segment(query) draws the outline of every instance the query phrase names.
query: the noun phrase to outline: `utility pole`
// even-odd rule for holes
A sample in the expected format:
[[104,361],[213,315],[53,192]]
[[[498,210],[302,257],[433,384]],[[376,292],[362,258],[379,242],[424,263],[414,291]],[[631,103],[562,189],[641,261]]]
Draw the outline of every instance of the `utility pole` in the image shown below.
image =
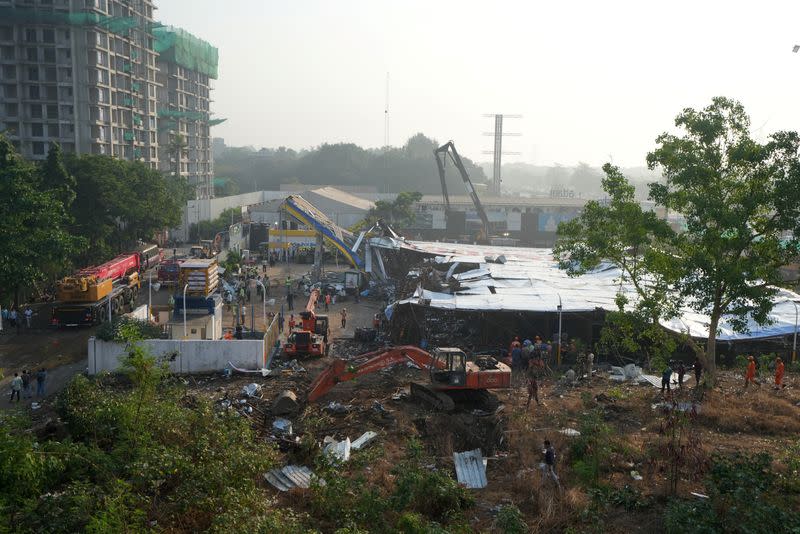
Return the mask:
[[501,187],[502,155],[519,155],[522,153],[510,151],[504,152],[502,146],[502,140],[503,136],[521,136],[521,133],[517,133],[503,132],[503,123],[504,119],[511,119],[522,118],[522,115],[516,114],[485,114],[484,117],[493,117],[495,123],[494,132],[483,132],[485,136],[494,136],[494,146],[492,151],[483,151],[484,154],[493,154],[493,173],[490,191],[495,195],[499,196],[501,193]]

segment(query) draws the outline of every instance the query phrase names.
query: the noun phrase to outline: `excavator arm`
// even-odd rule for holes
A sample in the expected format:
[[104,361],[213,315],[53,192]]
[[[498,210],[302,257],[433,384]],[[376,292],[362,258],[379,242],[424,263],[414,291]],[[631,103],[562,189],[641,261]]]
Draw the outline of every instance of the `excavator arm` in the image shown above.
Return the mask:
[[445,199],[447,212],[451,211],[447,194],[445,175],[444,158],[449,156],[458,170],[472,200],[474,206],[482,222],[483,226],[484,239],[488,239],[490,234],[490,222],[483,206],[471,181],[461,158],[452,140],[434,151],[436,157],[440,178]]
[[331,365],[316,377],[312,383],[307,397],[309,402],[314,402],[328,392],[338,383],[352,380],[363,375],[373,373],[397,364],[410,361],[424,369],[428,369],[435,364],[439,368],[444,368],[444,362],[435,359],[431,354],[415,346],[400,346],[385,350],[376,351],[365,354],[356,362],[338,359],[333,361]]

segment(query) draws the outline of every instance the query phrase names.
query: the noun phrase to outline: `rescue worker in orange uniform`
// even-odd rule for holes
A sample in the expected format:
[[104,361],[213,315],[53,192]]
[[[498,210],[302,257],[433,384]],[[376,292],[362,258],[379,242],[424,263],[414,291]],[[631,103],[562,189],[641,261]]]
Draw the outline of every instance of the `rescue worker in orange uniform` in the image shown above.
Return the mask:
[[784,387],[783,380],[785,368],[784,364],[779,356],[776,360],[775,383],[775,389],[780,389]]
[[746,371],[745,380],[745,390],[750,382],[757,384],[755,380],[756,366],[754,358],[751,354],[748,357],[748,363]]

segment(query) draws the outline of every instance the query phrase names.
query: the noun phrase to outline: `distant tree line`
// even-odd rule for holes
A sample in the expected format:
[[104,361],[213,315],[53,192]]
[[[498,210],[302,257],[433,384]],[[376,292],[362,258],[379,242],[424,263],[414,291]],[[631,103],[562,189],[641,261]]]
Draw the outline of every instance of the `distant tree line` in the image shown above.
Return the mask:
[[156,233],[163,229],[177,226],[181,218],[181,208],[193,194],[185,179],[164,175],[138,162],[130,162],[99,155],[63,155],[59,145],[51,146],[46,160],[39,164],[27,161],[18,154],[6,138],[0,134],[0,274],[0,301],[6,306],[10,299],[19,300],[21,291],[35,293],[41,286],[75,269],[107,260],[115,254],[133,248],[139,240],[151,241]]
[[[298,151],[285,148],[255,150],[247,147],[226,147],[222,152],[215,155],[215,189],[218,196],[261,190],[277,190],[281,184],[299,183],[313,185],[352,186],[375,186],[379,192],[419,191],[428,194],[436,194],[442,191],[433,153],[440,143],[418,132],[401,147],[386,147],[378,149],[365,149],[352,143],[324,144],[313,149]],[[466,194],[460,178],[453,168],[449,168],[447,176],[449,193],[459,195]],[[467,158],[463,158],[471,180],[476,183],[484,183],[488,180],[483,170]]]

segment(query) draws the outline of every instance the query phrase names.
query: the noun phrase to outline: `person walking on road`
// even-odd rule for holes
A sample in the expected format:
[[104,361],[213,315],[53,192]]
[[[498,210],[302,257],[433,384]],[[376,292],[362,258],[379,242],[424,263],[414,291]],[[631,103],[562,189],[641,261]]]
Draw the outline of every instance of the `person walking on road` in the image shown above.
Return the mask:
[[30,307],[26,307],[24,314],[27,328],[30,329],[31,327],[32,321],[32,317],[33,313],[31,308]]
[[775,383],[774,389],[781,389],[785,387],[783,380],[785,369],[784,363],[780,357],[776,358]]
[[752,355],[748,355],[748,364],[746,369],[745,378],[745,388],[746,390],[750,382],[759,385],[755,378],[756,370],[756,365],[754,357]]
[[329,311],[329,307],[331,303],[331,297],[330,293],[326,292],[324,299],[324,308],[327,313]]
[[17,374],[19,373],[14,373],[14,377],[11,382],[10,387],[11,385],[11,394],[9,402],[12,403],[16,394],[17,402],[20,402],[20,393],[22,389],[23,385],[22,378]]
[[293,310],[293,295],[290,291],[287,296],[287,306],[289,310]]
[[555,467],[556,457],[554,448],[549,440],[545,440],[543,453],[544,461],[540,466],[542,470],[542,482],[545,482],[547,478],[552,478],[556,485],[560,490],[560,482],[558,476],[555,471]]
[[340,313],[341,313],[341,328],[344,329],[346,328],[347,315],[347,311],[346,308],[343,308]]
[[37,390],[37,394],[36,392],[37,397],[44,397],[45,393],[45,384],[47,375],[46,371],[43,366],[36,374]]
[[293,314],[290,314],[290,317],[288,323],[289,330],[288,333],[291,334],[295,327],[296,322]]

